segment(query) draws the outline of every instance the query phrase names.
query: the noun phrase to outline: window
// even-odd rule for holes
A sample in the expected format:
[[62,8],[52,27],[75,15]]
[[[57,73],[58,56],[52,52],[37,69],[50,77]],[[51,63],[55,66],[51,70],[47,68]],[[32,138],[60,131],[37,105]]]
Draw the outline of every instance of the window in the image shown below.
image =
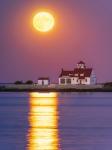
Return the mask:
[[67,79],[66,82],[67,80],[67,84],[71,84],[71,79]]
[[60,79],[61,84],[65,84],[65,79]]

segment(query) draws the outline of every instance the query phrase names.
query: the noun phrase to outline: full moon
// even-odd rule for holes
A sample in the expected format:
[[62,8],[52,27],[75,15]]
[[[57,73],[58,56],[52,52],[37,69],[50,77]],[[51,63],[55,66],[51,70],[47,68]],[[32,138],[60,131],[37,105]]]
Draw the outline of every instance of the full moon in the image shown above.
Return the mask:
[[51,13],[47,12],[40,12],[36,14],[33,19],[33,25],[35,29],[41,32],[47,32],[51,30],[51,28],[52,30],[55,24],[55,20],[54,17]]

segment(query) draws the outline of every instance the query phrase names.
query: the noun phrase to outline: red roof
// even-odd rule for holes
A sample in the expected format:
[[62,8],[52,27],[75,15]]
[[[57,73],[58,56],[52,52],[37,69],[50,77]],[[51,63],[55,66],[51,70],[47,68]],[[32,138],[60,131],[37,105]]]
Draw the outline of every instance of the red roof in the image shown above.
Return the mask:
[[60,77],[65,76],[71,76],[72,75],[73,77],[74,71],[65,71],[63,69],[60,75]]
[[41,77],[39,78],[37,79],[39,80],[49,80],[49,77]]
[[61,71],[60,77],[65,76],[74,77],[78,77],[80,79],[87,77],[90,77],[92,72],[92,68],[75,68],[74,71],[66,71],[62,70],[62,73]]
[[79,78],[81,74],[84,74],[84,77],[90,77],[92,72],[92,68],[78,68],[74,69],[74,74],[78,74],[78,76]]
[[82,61],[81,61],[79,62],[77,63],[79,64],[86,64]]

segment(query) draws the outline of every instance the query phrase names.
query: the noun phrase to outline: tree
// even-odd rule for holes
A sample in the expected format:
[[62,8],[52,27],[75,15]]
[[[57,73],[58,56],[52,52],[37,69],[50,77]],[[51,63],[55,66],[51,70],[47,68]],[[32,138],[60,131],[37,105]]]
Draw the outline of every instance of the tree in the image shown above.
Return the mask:
[[104,87],[112,87],[112,82],[108,82],[104,84]]
[[17,80],[17,82],[16,80],[14,84],[18,84],[16,85],[20,84],[23,84],[23,81],[21,81]]
[[26,84],[33,84],[33,81],[32,80],[28,80],[27,82],[26,80]]

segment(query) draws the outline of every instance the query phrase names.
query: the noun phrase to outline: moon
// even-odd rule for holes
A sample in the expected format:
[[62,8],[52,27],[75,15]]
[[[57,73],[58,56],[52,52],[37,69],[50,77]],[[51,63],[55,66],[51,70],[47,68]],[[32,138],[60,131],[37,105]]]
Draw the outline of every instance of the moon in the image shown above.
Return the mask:
[[40,12],[36,14],[33,19],[33,25],[35,29],[41,32],[48,32],[53,29],[54,25],[55,25],[55,21],[54,17],[51,13],[47,12]]

